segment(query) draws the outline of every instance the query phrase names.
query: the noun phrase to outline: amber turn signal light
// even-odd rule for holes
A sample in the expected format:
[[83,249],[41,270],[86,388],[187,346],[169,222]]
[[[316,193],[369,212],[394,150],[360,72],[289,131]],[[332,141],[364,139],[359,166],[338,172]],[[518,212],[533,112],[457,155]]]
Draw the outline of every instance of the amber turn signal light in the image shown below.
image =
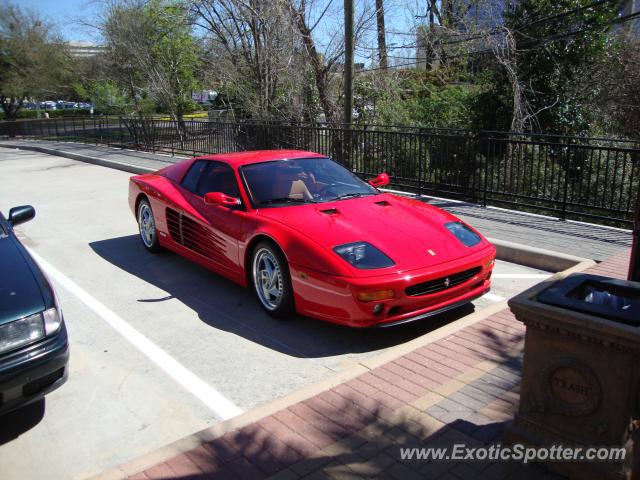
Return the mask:
[[356,296],[358,300],[365,302],[378,301],[391,299],[395,297],[395,292],[392,290],[379,290],[377,291],[364,291],[358,292]]

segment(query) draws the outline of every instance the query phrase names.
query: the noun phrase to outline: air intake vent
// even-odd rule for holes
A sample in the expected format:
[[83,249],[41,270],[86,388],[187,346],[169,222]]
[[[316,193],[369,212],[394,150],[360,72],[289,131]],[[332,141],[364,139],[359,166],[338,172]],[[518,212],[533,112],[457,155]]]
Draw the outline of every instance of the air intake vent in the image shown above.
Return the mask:
[[174,210],[167,208],[166,213],[168,227],[170,236],[174,241],[199,254],[209,258],[215,258],[217,252],[223,251],[224,247],[219,237],[215,235],[197,222],[186,216],[179,213]]
[[380,201],[374,203],[380,206],[390,206],[390,203],[384,200]]
[[180,224],[179,213],[172,209],[168,208],[166,210],[166,216],[169,233],[173,241],[182,244],[182,236],[180,232]]
[[334,215],[339,213],[339,211],[335,208],[329,208],[331,209],[320,210],[320,214],[321,213],[328,215]]
[[481,267],[478,267],[454,274],[447,277],[444,277],[410,286],[405,289],[405,293],[409,296],[416,296],[436,293],[459,285],[471,279],[481,271]]

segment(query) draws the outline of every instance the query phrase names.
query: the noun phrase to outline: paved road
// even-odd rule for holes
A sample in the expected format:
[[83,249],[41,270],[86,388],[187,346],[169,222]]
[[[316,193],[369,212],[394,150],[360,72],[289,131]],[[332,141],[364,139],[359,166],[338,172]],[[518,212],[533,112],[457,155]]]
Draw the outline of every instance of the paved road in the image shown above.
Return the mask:
[[[78,479],[103,471],[206,427],[237,410],[247,410],[325,378],[387,348],[409,340],[470,313],[471,308],[419,324],[391,330],[365,331],[351,330],[301,317],[282,323],[264,315],[249,292],[173,254],[151,255],[145,252],[137,238],[135,222],[127,204],[128,173],[43,154],[0,149],[0,208],[6,213],[11,206],[30,203],[36,207],[37,219],[17,228],[19,236],[45,264],[57,287],[72,343],[70,381],[33,408],[0,418],[0,466],[2,479]],[[539,281],[546,273],[498,261],[492,295],[475,303],[478,308],[513,294]],[[218,393],[224,401],[206,402]]]

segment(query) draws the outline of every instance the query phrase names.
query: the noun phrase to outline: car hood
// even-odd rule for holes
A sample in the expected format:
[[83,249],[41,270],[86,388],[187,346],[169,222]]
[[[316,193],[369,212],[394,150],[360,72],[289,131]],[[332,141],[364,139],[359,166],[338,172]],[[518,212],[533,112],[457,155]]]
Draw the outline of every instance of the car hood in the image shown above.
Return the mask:
[[490,246],[489,242],[482,237],[482,241],[474,247],[466,247],[443,225],[452,221],[460,221],[456,217],[442,210],[420,201],[388,194],[349,199],[333,202],[261,209],[260,214],[282,223],[319,243],[328,250],[342,244],[359,241],[367,241],[389,256],[396,264],[392,267],[366,271],[354,269],[362,276],[377,275],[432,266],[458,259],[480,251]]
[[39,284],[32,269],[32,261],[18,244],[16,240],[10,236],[2,236],[0,240],[0,262],[3,272],[9,272],[0,276],[0,324],[6,323],[25,316],[40,312],[45,309],[44,297]]

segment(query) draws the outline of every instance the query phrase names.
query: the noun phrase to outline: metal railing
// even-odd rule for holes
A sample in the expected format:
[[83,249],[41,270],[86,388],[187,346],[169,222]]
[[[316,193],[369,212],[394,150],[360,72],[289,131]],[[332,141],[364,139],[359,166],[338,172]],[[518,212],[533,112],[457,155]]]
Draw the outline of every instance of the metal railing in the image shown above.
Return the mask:
[[631,227],[640,171],[640,141],[501,132],[372,125],[347,127],[339,124],[311,124],[269,121],[218,121],[200,120],[178,121],[162,119],[130,117],[75,117],[0,123],[0,136],[92,143],[155,152],[190,155],[261,149],[305,149],[327,154],[364,178],[385,171],[391,175],[393,188],[419,193],[467,200],[472,202],[552,215],[564,219],[572,219],[625,227]]

